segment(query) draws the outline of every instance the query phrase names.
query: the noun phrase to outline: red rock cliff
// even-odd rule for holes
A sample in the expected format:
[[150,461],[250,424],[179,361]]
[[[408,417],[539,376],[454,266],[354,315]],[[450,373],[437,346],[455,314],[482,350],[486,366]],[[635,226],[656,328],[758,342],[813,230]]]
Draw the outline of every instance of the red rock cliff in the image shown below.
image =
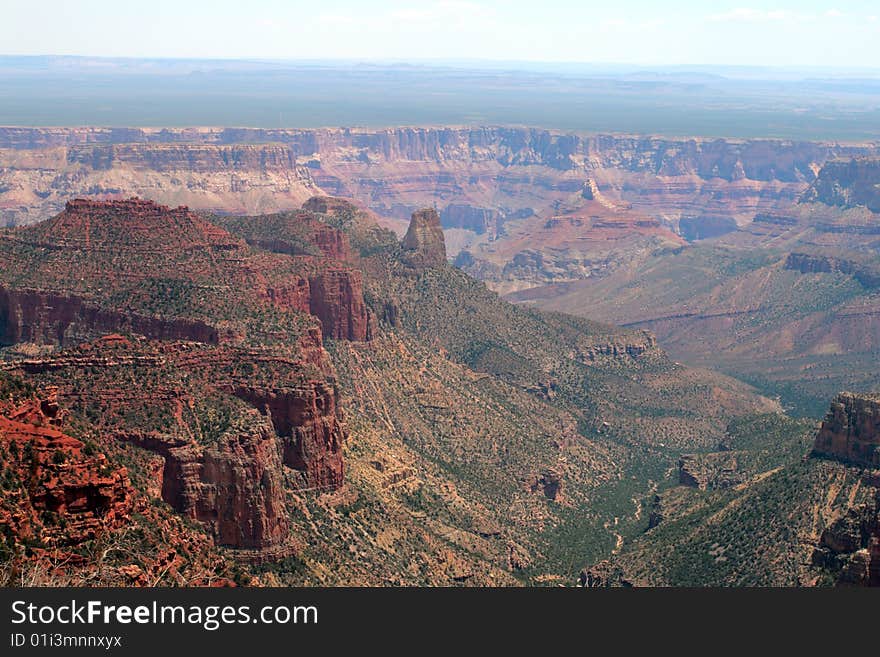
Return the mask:
[[269,390],[240,386],[234,387],[233,394],[251,404],[270,418],[281,443],[283,464],[297,471],[300,481],[299,488],[304,489],[334,490],[344,483],[344,465],[342,449],[346,436],[336,388],[324,382],[316,381],[294,390]]
[[101,308],[77,296],[43,291],[7,289],[0,284],[0,345],[9,345],[21,342],[66,345],[79,343],[107,333],[122,332],[133,332],[152,339],[167,340],[188,340],[210,344],[217,344],[226,337],[216,328],[200,321],[181,318],[169,319],[148,316],[132,312],[123,312]]
[[344,339],[356,341],[367,341],[369,323],[367,310],[363,295],[363,284],[361,272],[351,270],[328,269],[310,278],[309,312],[321,319],[323,335],[335,339]]
[[216,446],[204,449],[191,445],[168,449],[163,477],[162,495],[176,510],[206,525],[218,544],[238,548],[265,548],[282,543],[287,539],[289,530],[284,493],[284,481],[276,439],[269,427],[258,424],[252,432],[224,437]]
[[841,393],[832,403],[816,437],[813,450],[815,454],[832,457],[849,462],[872,467],[880,467],[880,396],[848,393]]

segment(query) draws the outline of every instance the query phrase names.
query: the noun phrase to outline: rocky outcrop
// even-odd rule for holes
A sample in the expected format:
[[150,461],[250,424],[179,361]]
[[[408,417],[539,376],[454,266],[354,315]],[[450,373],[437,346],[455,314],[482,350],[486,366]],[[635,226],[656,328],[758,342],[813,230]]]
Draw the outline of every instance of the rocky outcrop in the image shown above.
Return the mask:
[[880,268],[828,255],[821,255],[802,253],[791,253],[787,258],[785,264],[786,269],[798,271],[802,273],[840,273],[851,276],[865,287],[871,289],[880,288]]
[[864,504],[848,510],[846,514],[834,522],[823,531],[818,546],[813,550],[812,563],[830,573],[836,584],[864,586],[880,586],[880,518],[876,505]]
[[413,267],[419,269],[440,266],[446,262],[446,255],[445,240],[439,215],[432,207],[413,212],[408,230],[401,243],[403,251],[404,260]]
[[547,471],[539,475],[535,475],[528,481],[528,489],[532,492],[539,492],[545,496],[548,500],[555,501],[562,501],[563,485],[563,480],[560,472],[551,471]]
[[[279,353],[262,349],[148,341],[143,338],[112,336],[40,358],[10,362],[7,368],[15,373],[44,374],[61,383],[61,395],[77,403],[86,402],[86,409],[98,408],[107,434],[156,454],[149,459],[150,493],[161,497],[180,513],[202,523],[217,544],[240,549],[262,551],[279,548],[289,536],[285,496],[290,491],[333,491],[344,484],[343,444],[347,436],[331,364],[318,336],[314,344],[302,347],[292,359],[290,347]],[[149,418],[175,405],[185,416],[157,430]],[[67,382],[88,380],[88,392]],[[130,377],[146,379],[150,382],[140,387]]]
[[31,400],[0,415],[0,461],[3,465],[3,495],[0,499],[0,531],[6,531],[16,540],[26,539],[47,546],[75,544],[95,537],[105,530],[122,525],[128,520],[132,505],[133,494],[126,470],[112,466],[105,455],[62,432],[65,414],[58,406],[54,393],[50,391],[45,397]]
[[270,420],[280,440],[283,464],[298,472],[298,489],[303,490],[334,490],[344,483],[344,466],[342,447],[346,437],[337,391],[334,386],[324,382],[314,381],[294,390],[270,390],[236,385],[231,392],[255,407]]
[[728,488],[743,482],[743,478],[738,469],[738,453],[729,451],[683,455],[678,462],[678,476],[680,485],[706,490],[714,490]]
[[249,431],[226,434],[215,445],[203,446],[163,434],[120,431],[117,437],[159,454],[165,460],[160,475],[162,499],[183,515],[203,524],[217,544],[233,548],[264,549],[279,545],[288,539],[289,527],[285,497],[285,485],[279,449],[271,425],[257,417]]
[[834,458],[847,462],[872,467],[880,467],[880,395],[858,394],[845,392],[835,397],[814,441],[813,454]]
[[347,199],[330,196],[315,196],[308,199],[302,206],[305,211],[328,215],[337,215],[351,216],[357,211],[357,207],[355,206]]
[[266,548],[286,541],[289,530],[284,493],[284,482],[277,444],[271,428],[257,425],[252,432],[226,436],[215,446],[206,449],[190,446],[169,449],[163,476],[162,496],[179,512],[205,524],[218,544],[238,548]]
[[578,578],[578,582],[577,586],[581,588],[614,588],[618,587],[629,588],[633,586],[632,582],[627,580],[622,569],[615,565],[610,561],[605,560],[597,563],[581,571]]
[[361,273],[353,270],[329,269],[309,278],[309,312],[321,320],[323,336],[333,339],[343,339],[355,341],[366,341],[369,337],[369,322],[368,313],[363,294],[363,282]]
[[590,363],[600,361],[605,358],[620,358],[625,357],[638,358],[644,355],[658,350],[657,338],[649,331],[641,330],[630,335],[612,336],[599,336],[587,340],[581,347],[581,359],[585,362]]
[[846,208],[864,206],[876,213],[880,213],[880,157],[855,157],[848,159],[836,159],[826,162],[809,188],[802,197],[802,202],[817,202]]
[[664,519],[662,500],[659,495],[655,494],[649,507],[649,513],[647,530],[650,530],[660,525]]

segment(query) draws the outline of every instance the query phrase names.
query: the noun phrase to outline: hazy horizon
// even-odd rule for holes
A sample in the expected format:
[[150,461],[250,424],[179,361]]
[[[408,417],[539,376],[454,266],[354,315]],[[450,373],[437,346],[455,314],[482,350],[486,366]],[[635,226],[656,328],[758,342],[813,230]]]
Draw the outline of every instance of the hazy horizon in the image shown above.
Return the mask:
[[209,64],[213,63],[250,65],[358,67],[385,66],[423,68],[448,68],[470,70],[491,70],[500,69],[587,73],[595,75],[635,74],[644,73],[685,75],[689,73],[718,75],[722,77],[738,78],[775,79],[779,76],[788,79],[796,79],[801,75],[836,75],[880,77],[880,66],[761,65],[757,64],[707,64],[698,62],[671,64],[647,64],[638,62],[562,61],[513,59],[447,58],[349,58],[343,57],[303,58],[277,58],[236,56],[186,57],[164,56],[111,56],[80,54],[62,54],[50,52],[35,54],[14,54],[0,51],[0,63],[26,60],[51,62],[64,60],[114,63]]
[[539,5],[491,0],[433,0],[416,4],[391,0],[366,4],[347,0],[330,0],[320,3],[257,0],[244,4],[228,0],[179,2],[172,0],[120,3],[102,0],[28,2],[12,0],[4,8],[4,20],[0,25],[0,43],[9,55],[52,54],[101,57],[296,60],[444,60],[620,63],[639,66],[736,66],[880,68],[880,10],[869,0],[736,1],[706,4],[689,0],[669,0],[661,4],[647,0],[620,0],[612,5],[566,0],[547,0]]

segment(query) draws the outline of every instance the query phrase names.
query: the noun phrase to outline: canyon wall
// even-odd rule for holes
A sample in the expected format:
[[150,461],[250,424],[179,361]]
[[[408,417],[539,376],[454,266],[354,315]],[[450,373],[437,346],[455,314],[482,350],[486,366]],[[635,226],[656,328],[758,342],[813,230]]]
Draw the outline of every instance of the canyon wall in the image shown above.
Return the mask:
[[876,213],[880,213],[880,157],[856,157],[848,159],[838,159],[828,162],[823,166],[818,175],[804,195],[803,200],[809,202],[820,202],[828,205],[839,206],[847,208],[862,205]]
[[188,340],[210,344],[218,344],[222,336],[219,330],[203,322],[183,318],[167,319],[101,308],[79,297],[44,291],[8,289],[0,284],[0,345],[10,345],[21,342],[64,346],[89,340],[107,333],[130,332],[161,340]]
[[253,213],[295,208],[319,192],[354,198],[382,215],[405,219],[416,209],[437,202],[446,226],[491,233],[505,217],[550,206],[554,201],[581,190],[586,178],[595,179],[599,189],[629,200],[655,215],[686,216],[701,214],[742,217],[802,194],[826,160],[876,154],[877,147],[769,140],[688,140],[615,136],[580,136],[527,128],[480,127],[476,128],[400,128],[381,130],[335,129],[301,130],[219,129],[0,128],[0,222],[27,223],[52,216],[69,196],[141,196],[202,209]]
[[311,381],[295,389],[288,390],[266,389],[237,385],[232,388],[232,394],[248,402],[270,419],[281,445],[281,459],[284,465],[297,471],[300,480],[298,484],[298,490],[333,490],[342,485],[344,480],[344,466],[342,447],[346,437],[339,401],[338,392],[332,381]]

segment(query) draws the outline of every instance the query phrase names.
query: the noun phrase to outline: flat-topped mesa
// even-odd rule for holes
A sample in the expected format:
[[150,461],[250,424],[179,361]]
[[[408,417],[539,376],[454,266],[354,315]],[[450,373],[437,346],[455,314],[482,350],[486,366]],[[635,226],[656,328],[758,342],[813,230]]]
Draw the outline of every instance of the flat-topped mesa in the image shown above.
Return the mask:
[[836,397],[817,434],[812,452],[817,455],[831,457],[851,463],[872,467],[880,467],[880,394],[859,394],[844,392]]
[[442,229],[440,217],[436,210],[432,208],[426,208],[413,212],[408,230],[401,243],[404,253],[404,258],[407,263],[416,268],[426,268],[440,266],[446,262],[446,251],[444,235]]
[[[65,205],[65,211],[45,224],[54,236],[65,238],[71,232],[84,239],[99,239],[115,226],[138,232],[138,240],[146,244],[161,243],[162,238],[169,237],[221,249],[233,249],[241,246],[241,242],[220,227],[208,222],[185,206],[171,207],[148,200],[133,197],[128,199],[97,200],[78,198],[68,201]],[[166,248],[185,246],[185,244],[166,243]],[[96,220],[103,223],[90,223]]]
[[131,216],[146,215],[158,216],[170,214],[186,215],[190,209],[185,206],[179,206],[173,210],[167,206],[155,203],[154,201],[132,197],[127,199],[115,199],[101,200],[81,198],[71,199],[65,203],[65,212],[100,212],[116,210]]
[[351,201],[342,198],[330,196],[315,196],[308,199],[302,206],[304,210],[321,214],[355,213],[358,209]]

